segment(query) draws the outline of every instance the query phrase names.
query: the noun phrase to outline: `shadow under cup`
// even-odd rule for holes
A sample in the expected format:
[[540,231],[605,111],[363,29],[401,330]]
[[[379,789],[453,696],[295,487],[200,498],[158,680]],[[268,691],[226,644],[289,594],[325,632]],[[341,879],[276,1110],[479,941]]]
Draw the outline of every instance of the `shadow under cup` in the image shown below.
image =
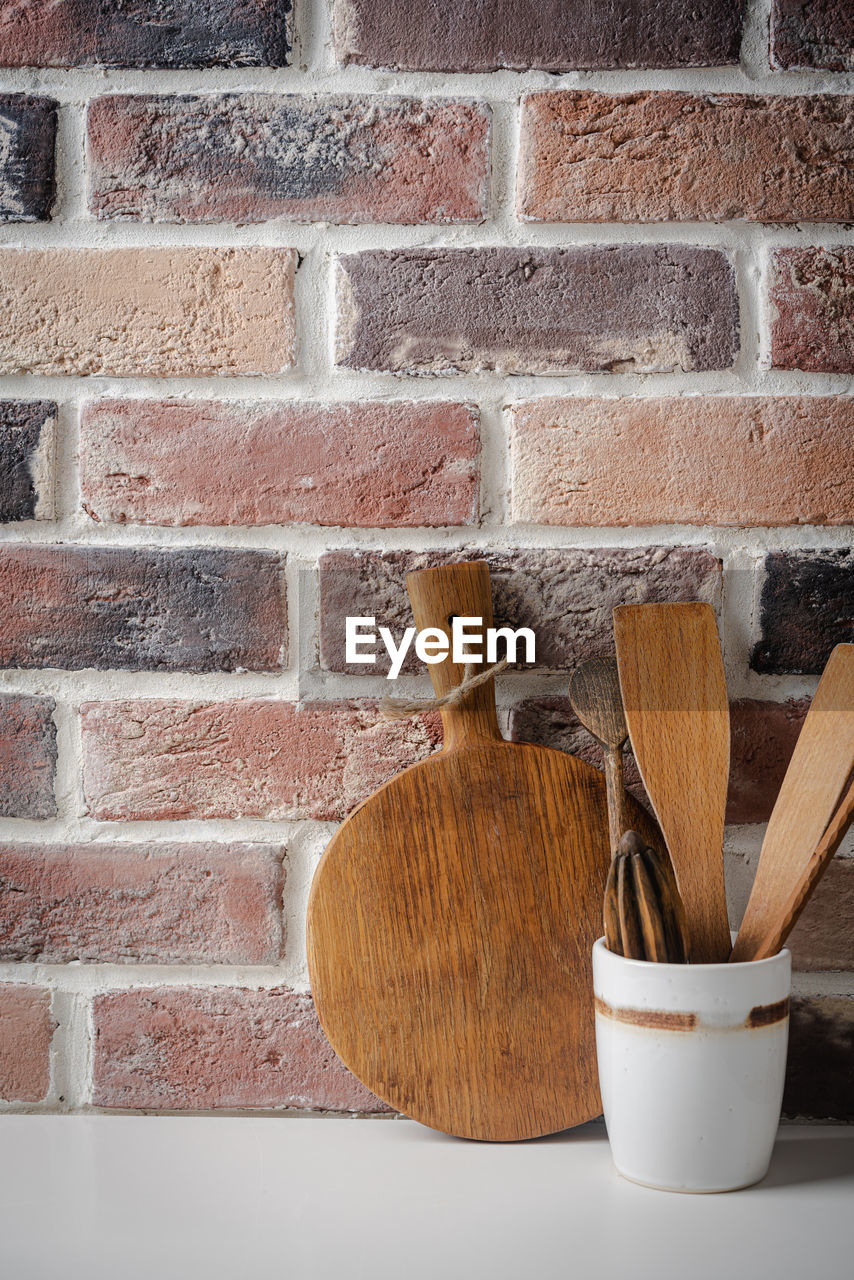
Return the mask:
[[768,959],[738,964],[672,965],[627,959],[608,950],[602,938],[593,947],[596,1036],[599,1074],[605,1120],[614,1163],[622,1176],[655,1188],[685,1192],[731,1191],[758,1182],[768,1170],[782,1106],[788,1037],[791,957],[787,949]]

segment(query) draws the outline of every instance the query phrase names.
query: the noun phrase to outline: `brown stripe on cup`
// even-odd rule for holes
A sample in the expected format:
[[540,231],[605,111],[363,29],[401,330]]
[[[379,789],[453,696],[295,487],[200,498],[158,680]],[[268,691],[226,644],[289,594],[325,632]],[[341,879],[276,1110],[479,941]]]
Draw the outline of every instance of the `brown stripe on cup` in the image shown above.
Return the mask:
[[755,1006],[749,1013],[744,1025],[749,1028],[755,1028],[769,1026],[785,1019],[789,1014],[789,998],[787,997],[779,1001],[764,1005]]
[[695,1029],[697,1024],[697,1015],[692,1013],[658,1010],[642,1010],[630,1008],[613,1008],[598,997],[594,997],[595,1010],[606,1017],[640,1027],[658,1030],[668,1030],[687,1031]]
[[597,996],[594,1000],[595,1011],[600,1015],[636,1027],[655,1030],[688,1031],[701,1029],[721,1031],[763,1028],[784,1020],[789,1014],[789,1002],[788,998],[770,1004],[754,1006],[743,1023],[732,1026],[710,1026],[702,1023],[696,1013],[689,1012],[613,1007]]

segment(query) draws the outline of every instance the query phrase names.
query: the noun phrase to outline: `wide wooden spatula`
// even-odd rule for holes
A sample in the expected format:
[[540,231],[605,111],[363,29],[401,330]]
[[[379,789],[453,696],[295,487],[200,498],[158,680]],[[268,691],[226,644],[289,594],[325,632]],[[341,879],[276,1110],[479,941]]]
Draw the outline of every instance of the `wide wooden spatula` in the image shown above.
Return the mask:
[[[338,1055],[365,1084],[391,1105],[430,1126],[464,1137],[495,1140],[521,1139],[565,1129],[599,1114],[590,952],[601,929],[601,904],[610,859],[604,783],[595,768],[561,751],[504,741],[498,727],[491,679],[442,710],[445,748],[390,781],[351,814],[328,846],[313,880],[308,913],[308,959],[312,991],[321,1023]],[[445,566],[408,575],[407,583],[417,626],[450,635],[452,615],[483,618],[485,628],[493,625],[489,573],[484,562]],[[464,668],[447,657],[429,669],[435,692],[442,697],[463,680]],[[627,810],[632,827],[654,843],[648,815],[631,799]]]
[[769,820],[749,901],[731,956],[732,961],[746,961],[776,954],[850,824],[851,797],[842,798],[854,767],[854,644],[839,644],[833,650],[811,704]]
[[613,610],[616,651],[625,715],[636,761],[671,857],[687,917],[693,963],[725,963],[731,950],[724,882],[723,840],[730,751],[729,711],[722,656],[712,606],[702,602],[623,605]]

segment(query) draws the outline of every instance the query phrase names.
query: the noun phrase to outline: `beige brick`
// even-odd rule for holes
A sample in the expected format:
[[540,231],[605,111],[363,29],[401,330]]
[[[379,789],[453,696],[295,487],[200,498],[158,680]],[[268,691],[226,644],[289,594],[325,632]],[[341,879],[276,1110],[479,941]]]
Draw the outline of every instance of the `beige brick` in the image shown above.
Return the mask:
[[95,375],[168,377],[278,373],[292,365],[294,357],[293,280],[297,255],[292,250],[266,249],[155,248],[102,250],[0,250],[0,310],[5,318],[0,334],[0,374]]
[[567,526],[624,526],[669,523],[731,525],[849,524],[854,520],[854,457],[850,445],[854,424],[854,397],[688,397],[676,398],[574,398],[537,400],[516,405],[513,414],[512,451],[512,514],[514,521]]

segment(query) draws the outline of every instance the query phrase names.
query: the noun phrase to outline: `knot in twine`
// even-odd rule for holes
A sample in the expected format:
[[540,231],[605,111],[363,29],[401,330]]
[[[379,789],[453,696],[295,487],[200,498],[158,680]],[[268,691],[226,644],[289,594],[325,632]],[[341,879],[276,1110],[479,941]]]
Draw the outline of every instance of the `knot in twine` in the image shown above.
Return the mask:
[[420,713],[432,711],[445,707],[458,705],[476,688],[485,683],[508,666],[507,657],[476,674],[476,663],[465,663],[463,681],[441,697],[422,699],[406,699],[387,696],[383,698],[380,708],[381,714],[386,718],[394,720],[407,718]]

